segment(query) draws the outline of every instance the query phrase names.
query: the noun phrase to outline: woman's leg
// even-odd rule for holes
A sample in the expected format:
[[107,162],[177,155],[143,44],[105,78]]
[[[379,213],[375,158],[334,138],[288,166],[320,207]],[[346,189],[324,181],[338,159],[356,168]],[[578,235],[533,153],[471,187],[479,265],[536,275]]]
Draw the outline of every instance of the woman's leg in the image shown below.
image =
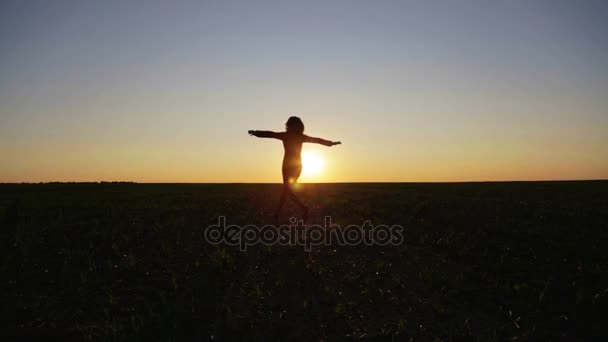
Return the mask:
[[299,206],[303,213],[303,221],[306,222],[308,217],[308,213],[309,209],[297,196],[293,191],[292,187],[297,181],[301,172],[301,168],[289,169],[283,168],[283,188],[277,209],[274,216],[277,221],[281,211],[288,196]]
[[[303,217],[303,221],[306,222],[308,218],[308,216],[309,208],[303,203],[293,191],[290,187],[290,196],[295,203],[299,206],[303,213],[302,215]],[[301,173],[301,167],[296,170],[296,171],[293,177],[292,178],[292,182],[289,183],[293,184],[296,184],[299,177]]]
[[302,215],[304,223],[305,222],[306,222],[308,218],[308,214],[309,210],[308,206],[305,205],[297,196],[294,192],[290,190],[290,196],[294,201],[299,206],[303,213]]
[[274,215],[275,220],[278,220],[279,215],[283,207],[288,195],[290,191],[289,184],[288,182],[284,182],[283,185],[282,191],[278,205]]
[[284,183],[283,188],[277,209],[274,216],[275,220],[277,220],[288,196],[299,206],[303,213],[302,216],[305,223],[308,218],[308,213],[309,209],[296,195],[291,188],[292,184],[288,183]]

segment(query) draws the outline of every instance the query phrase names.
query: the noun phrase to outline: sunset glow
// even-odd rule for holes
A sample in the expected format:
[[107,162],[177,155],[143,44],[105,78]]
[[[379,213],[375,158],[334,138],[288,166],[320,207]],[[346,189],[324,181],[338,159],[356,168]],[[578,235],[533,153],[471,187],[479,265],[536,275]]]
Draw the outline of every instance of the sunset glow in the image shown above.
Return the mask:
[[308,179],[313,179],[321,174],[324,170],[325,162],[323,158],[319,153],[315,152],[304,151],[302,154],[302,177]]

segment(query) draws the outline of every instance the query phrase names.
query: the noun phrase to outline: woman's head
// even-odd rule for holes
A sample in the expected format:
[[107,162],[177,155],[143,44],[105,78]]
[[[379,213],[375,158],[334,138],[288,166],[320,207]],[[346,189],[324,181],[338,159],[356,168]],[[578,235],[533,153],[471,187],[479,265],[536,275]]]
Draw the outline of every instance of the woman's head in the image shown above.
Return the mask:
[[304,125],[302,121],[299,117],[293,116],[291,116],[287,121],[285,125],[286,125],[286,131],[288,132],[292,132],[303,133],[304,131]]

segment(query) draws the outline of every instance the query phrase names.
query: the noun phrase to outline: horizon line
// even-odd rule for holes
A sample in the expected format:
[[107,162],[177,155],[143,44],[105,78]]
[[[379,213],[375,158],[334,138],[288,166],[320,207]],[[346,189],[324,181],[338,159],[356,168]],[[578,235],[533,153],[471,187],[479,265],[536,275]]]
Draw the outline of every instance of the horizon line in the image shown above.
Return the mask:
[[[329,182],[300,182],[297,184],[444,184],[467,183],[513,183],[552,182],[595,182],[608,181],[608,178],[600,178],[596,179],[557,179],[535,180],[477,180],[455,181],[373,181]],[[232,184],[271,184],[280,185],[280,182],[148,182],[126,181],[46,181],[42,182],[0,182],[0,185],[15,185],[65,184],[148,184],[205,184],[229,185]]]

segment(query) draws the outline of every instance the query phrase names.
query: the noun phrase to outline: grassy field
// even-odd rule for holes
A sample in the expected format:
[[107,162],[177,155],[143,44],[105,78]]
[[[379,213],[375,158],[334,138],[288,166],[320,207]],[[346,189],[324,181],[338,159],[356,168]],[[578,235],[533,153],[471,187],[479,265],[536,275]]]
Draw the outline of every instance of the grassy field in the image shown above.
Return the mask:
[[202,233],[222,215],[233,224],[269,224],[281,186],[268,184],[0,184],[1,247],[3,332],[13,337],[51,336],[68,339],[155,340],[265,339],[272,340],[402,339],[447,341],[458,340],[580,340],[605,337],[608,297],[608,181],[583,182],[536,182],[409,184],[303,184],[301,196],[312,204],[311,223],[320,223],[327,214],[338,224],[359,224],[368,219],[375,223],[398,224],[405,228],[405,243],[399,246],[316,246],[309,256],[301,246],[252,246],[245,253],[232,246],[206,244]]

